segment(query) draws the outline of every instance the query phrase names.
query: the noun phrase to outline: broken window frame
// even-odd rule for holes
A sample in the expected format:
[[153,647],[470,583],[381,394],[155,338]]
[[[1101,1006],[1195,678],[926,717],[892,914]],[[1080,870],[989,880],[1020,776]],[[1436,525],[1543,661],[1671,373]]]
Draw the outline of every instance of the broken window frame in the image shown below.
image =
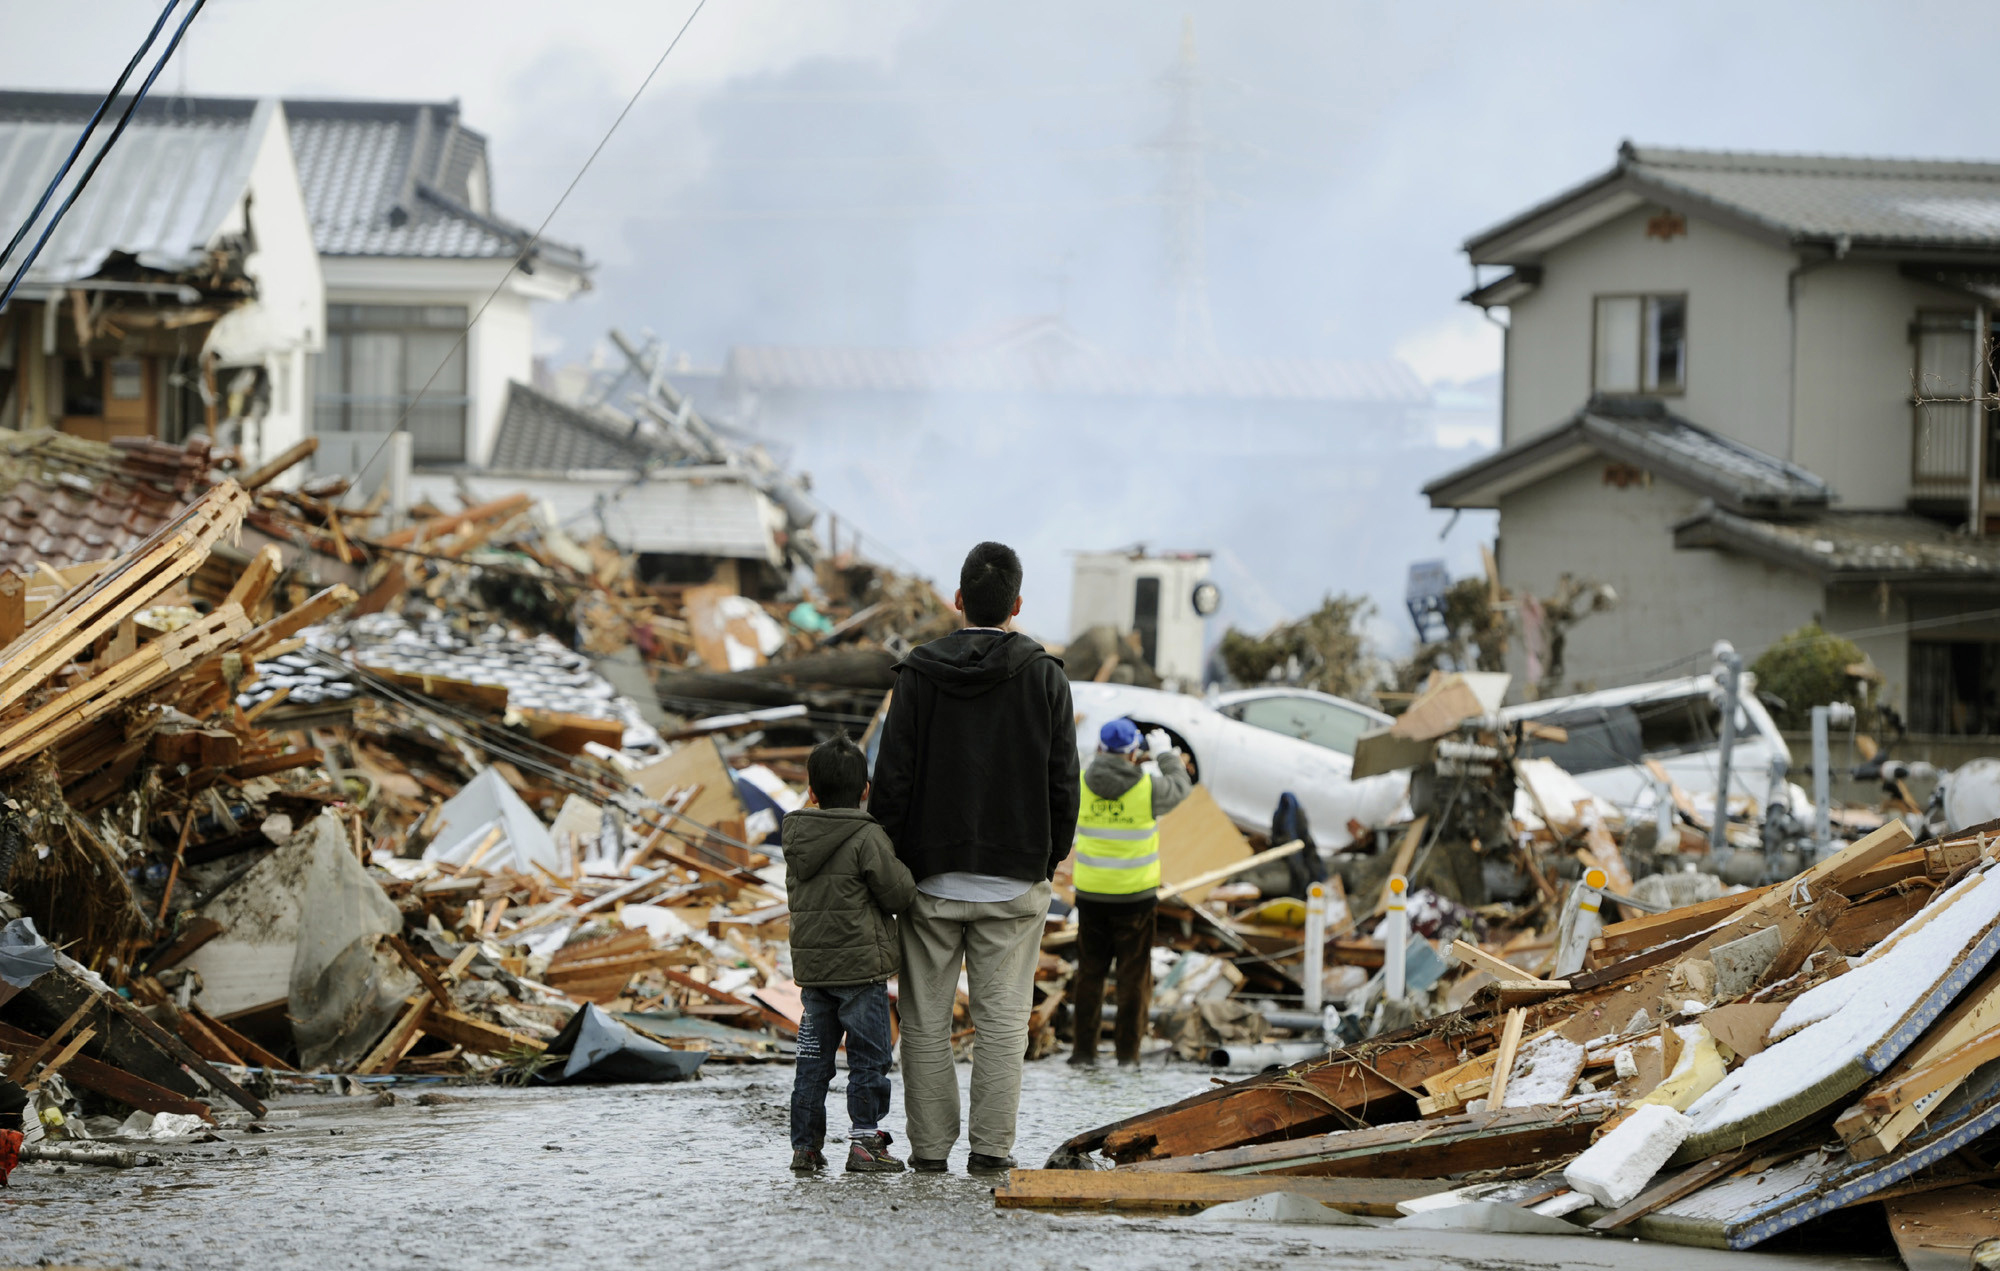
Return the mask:
[[[1688,296],[1686,292],[1613,292],[1593,296],[1590,365],[1593,392],[1620,395],[1677,397],[1685,395],[1688,381]],[[1629,383],[1607,384],[1605,361],[1607,351],[1604,328],[1607,303],[1630,302],[1636,306],[1636,329],[1629,338],[1637,340],[1637,361]],[[1668,384],[1662,381],[1660,334],[1669,305],[1678,307],[1678,338],[1674,343],[1675,379]]]

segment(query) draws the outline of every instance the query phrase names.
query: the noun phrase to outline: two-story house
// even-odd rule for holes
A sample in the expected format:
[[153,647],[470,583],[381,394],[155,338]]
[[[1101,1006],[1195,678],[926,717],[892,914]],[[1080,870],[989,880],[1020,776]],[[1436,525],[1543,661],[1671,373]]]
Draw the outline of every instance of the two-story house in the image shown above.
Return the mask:
[[533,234],[495,211],[486,138],[464,124],[456,103],[289,99],[283,104],[326,289],[326,347],[313,369],[314,427],[336,471],[351,448],[336,446],[343,434],[362,434],[358,453],[364,460],[378,436],[400,425],[411,434],[412,461],[419,466],[481,466],[492,453],[512,384],[533,379],[533,304],[566,299],[588,286],[588,267],[580,249]]
[[1618,603],[1568,631],[1564,688],[1613,685],[1705,668],[1708,648],[1726,637],[1749,659],[1808,620],[1854,639],[1886,678],[1886,697],[1919,733],[2000,732],[2000,536],[2000,439],[1994,411],[1993,309],[2000,300],[2000,164],[1811,157],[1640,148],[1626,143],[1611,170],[1471,238],[1464,247],[1476,269],[1499,268],[1466,297],[1506,324],[1501,448],[1425,486],[1433,507],[1498,509],[1500,577],[1519,595],[1549,595],[1563,574],[1615,588]]

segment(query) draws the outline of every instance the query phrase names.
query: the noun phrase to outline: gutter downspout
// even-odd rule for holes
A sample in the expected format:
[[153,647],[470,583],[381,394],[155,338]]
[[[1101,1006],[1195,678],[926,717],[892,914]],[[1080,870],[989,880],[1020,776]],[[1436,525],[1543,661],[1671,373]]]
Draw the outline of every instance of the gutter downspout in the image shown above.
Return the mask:
[[1984,536],[1986,524],[1984,500],[1987,431],[1985,383],[1989,354],[1988,309],[1982,301],[1974,307],[1974,327],[1970,433],[1970,485],[1968,495],[1969,534],[1976,538]]
[[1789,324],[1787,390],[1787,423],[1786,460],[1793,463],[1800,462],[1796,453],[1798,350],[1799,345],[1798,284],[1803,275],[1845,259],[1851,247],[1851,241],[1847,235],[1841,235],[1833,241],[1831,255],[1812,260],[1803,259],[1787,274],[1787,303]]

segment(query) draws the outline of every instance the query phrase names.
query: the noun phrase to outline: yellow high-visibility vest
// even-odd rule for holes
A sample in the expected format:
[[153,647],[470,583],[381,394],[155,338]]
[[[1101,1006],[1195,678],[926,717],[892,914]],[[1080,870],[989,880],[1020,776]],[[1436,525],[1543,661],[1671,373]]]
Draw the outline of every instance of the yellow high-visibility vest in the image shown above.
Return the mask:
[[1158,830],[1152,811],[1150,774],[1142,773],[1138,782],[1119,799],[1105,799],[1094,795],[1086,784],[1083,788],[1075,847],[1074,886],[1078,892],[1106,895],[1130,895],[1159,887],[1161,880]]

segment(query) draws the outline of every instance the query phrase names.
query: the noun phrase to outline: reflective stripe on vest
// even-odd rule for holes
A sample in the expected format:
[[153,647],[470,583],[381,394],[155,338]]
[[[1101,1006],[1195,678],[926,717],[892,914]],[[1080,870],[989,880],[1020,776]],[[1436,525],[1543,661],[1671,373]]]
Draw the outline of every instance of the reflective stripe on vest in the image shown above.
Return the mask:
[[1083,786],[1075,848],[1074,885],[1079,892],[1107,895],[1128,895],[1158,888],[1161,878],[1158,830],[1152,813],[1151,776],[1141,771],[1139,780],[1120,799],[1102,799]]

